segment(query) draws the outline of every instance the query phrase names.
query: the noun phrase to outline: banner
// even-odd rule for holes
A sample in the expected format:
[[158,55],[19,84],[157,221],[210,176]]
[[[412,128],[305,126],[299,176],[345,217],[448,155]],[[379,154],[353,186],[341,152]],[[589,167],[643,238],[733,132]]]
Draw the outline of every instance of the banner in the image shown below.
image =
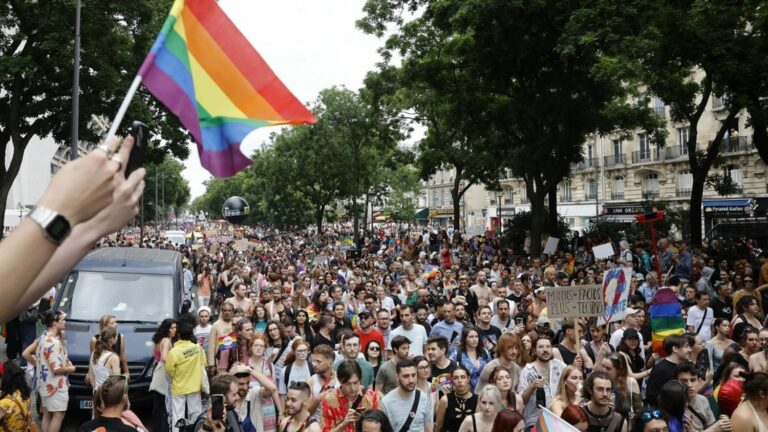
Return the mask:
[[585,285],[578,286],[549,287],[545,289],[547,302],[547,317],[551,319],[554,318],[564,318],[595,317],[603,315],[605,306],[603,300],[601,285]]
[[608,270],[605,274],[602,286],[602,294],[605,306],[604,312],[598,320],[598,325],[603,325],[609,323],[623,320],[625,318],[632,275],[632,269],[622,267]]

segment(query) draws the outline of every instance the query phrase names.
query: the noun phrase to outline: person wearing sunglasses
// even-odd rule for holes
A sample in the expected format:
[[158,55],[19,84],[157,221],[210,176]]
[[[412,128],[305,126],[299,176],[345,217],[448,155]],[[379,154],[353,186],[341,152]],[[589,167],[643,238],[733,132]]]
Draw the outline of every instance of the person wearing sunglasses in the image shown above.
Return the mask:
[[633,430],[635,432],[669,432],[670,430],[666,419],[663,413],[659,410],[647,410],[642,412],[636,417]]
[[112,375],[107,378],[101,386],[96,391],[94,395],[94,405],[95,409],[98,414],[95,418],[81,425],[80,430],[85,431],[93,431],[104,430],[112,432],[136,432],[139,430],[134,427],[125,423],[123,419],[123,412],[129,409],[128,390],[128,380],[126,376],[120,375]]

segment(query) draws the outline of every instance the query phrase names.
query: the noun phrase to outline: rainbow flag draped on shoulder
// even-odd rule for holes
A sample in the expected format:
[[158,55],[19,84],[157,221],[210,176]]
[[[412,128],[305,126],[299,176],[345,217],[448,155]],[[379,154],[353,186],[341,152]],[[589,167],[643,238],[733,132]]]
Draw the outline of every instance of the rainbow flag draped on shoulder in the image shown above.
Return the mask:
[[202,165],[215,177],[229,177],[252,163],[240,150],[241,141],[251,132],[261,126],[312,123],[317,121],[312,114],[284,85],[259,54],[220,8],[215,0],[175,0],[171,11],[138,74],[146,88],[176,115],[197,143]]
[[650,320],[652,332],[652,343],[653,351],[663,357],[666,355],[663,348],[663,340],[668,336],[673,335],[682,335],[685,331],[685,323],[683,319],[680,303],[678,297],[670,287],[663,287],[659,289],[654,297],[649,309]]
[[537,420],[535,427],[535,432],[578,432],[579,430],[546,408],[543,408]]

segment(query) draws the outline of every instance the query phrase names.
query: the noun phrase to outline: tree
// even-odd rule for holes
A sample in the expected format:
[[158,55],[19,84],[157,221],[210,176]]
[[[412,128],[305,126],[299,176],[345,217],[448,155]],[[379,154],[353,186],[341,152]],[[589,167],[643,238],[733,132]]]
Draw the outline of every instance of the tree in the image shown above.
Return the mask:
[[409,223],[414,220],[416,211],[416,199],[420,192],[420,178],[418,170],[414,167],[410,165],[400,165],[386,175],[389,188],[386,195],[386,199],[384,207],[384,214],[395,222],[400,223]]
[[145,166],[147,172],[145,178],[146,189],[142,197],[144,208],[144,220],[164,220],[172,210],[177,215],[180,210],[186,207],[189,202],[191,192],[188,181],[182,176],[183,164],[179,161],[167,156],[160,164],[151,163]]
[[[50,136],[58,143],[71,142],[71,105],[74,2],[46,0],[33,1],[11,0],[0,5],[0,91],[0,159],[5,160],[9,143],[14,148],[10,165],[0,164],[0,227],[3,222],[8,193],[21,165],[25,149],[33,136],[45,137]],[[80,82],[81,88],[79,126],[81,141],[95,142],[100,138],[85,127],[93,114],[113,116],[170,8],[171,0],[118,0],[107,3],[87,0],[83,2],[81,21],[82,44]],[[156,126],[155,133],[168,141],[148,151],[146,159],[159,162],[165,152],[186,159],[188,152],[178,121],[144,91],[140,91],[128,111],[127,119],[137,119]]]
[[[749,108],[755,123],[755,138],[758,143],[765,135],[765,116],[761,113],[762,97],[766,95],[765,70],[751,71],[749,61],[755,65],[765,61],[766,43],[764,33],[751,26],[752,19],[765,26],[763,2],[691,1],[667,2],[660,0],[635,1],[630,8],[621,3],[604,0],[584,9],[578,21],[579,40],[583,43],[599,47],[606,55],[606,64],[617,64],[627,68],[647,85],[648,92],[658,97],[670,107],[671,121],[689,125],[689,137],[686,145],[690,172],[693,179],[689,213],[692,245],[700,245],[702,240],[702,201],[705,184],[721,184],[716,177],[710,179],[709,172],[717,163],[725,135],[734,125],[734,120],[743,108]],[[702,135],[698,127],[704,113],[715,97],[723,98],[724,106],[720,124],[712,135]],[[707,143],[702,150],[697,144],[702,141]]]
[[[381,99],[390,112],[397,112],[401,121],[407,119],[427,127],[426,136],[418,142],[417,166],[423,179],[427,179],[441,169],[453,170],[453,183],[450,190],[453,207],[453,222],[455,231],[460,233],[460,209],[461,199],[470,187],[479,183],[496,184],[503,170],[498,148],[491,149],[480,120],[485,114],[488,98],[476,90],[476,80],[450,48],[453,41],[451,34],[434,26],[428,14],[406,23],[399,20],[396,10],[411,3],[406,1],[369,0],[365,5],[366,17],[357,24],[363,31],[382,37],[388,21],[399,25],[399,31],[388,38],[381,52],[385,59],[377,74],[371,74],[366,81],[366,87]],[[402,65],[398,68],[387,63],[395,53],[402,55]]]
[[396,147],[397,132],[391,128],[391,124],[377,107],[363,95],[343,88],[335,87],[321,91],[318,102],[319,112],[318,123],[312,127],[325,143],[336,141],[345,159],[332,161],[341,164],[344,171],[343,180],[346,184],[350,210],[352,214],[354,239],[356,245],[360,245],[359,225],[361,210],[359,203],[360,198],[366,196],[377,182],[378,168],[382,166],[382,158]]
[[[594,73],[601,59],[601,52],[567,38],[571,17],[581,7],[578,3],[561,1],[519,2],[504,0],[369,0],[366,5],[367,18],[360,26],[365,30],[382,35],[388,24],[395,24],[399,30],[387,40],[385,48],[403,55],[403,68],[410,80],[414,76],[427,85],[408,87],[409,96],[431,102],[429,113],[438,113],[431,118],[415,109],[426,118],[429,129],[421,157],[426,166],[453,165],[457,170],[454,188],[454,211],[458,220],[456,198],[472,184],[481,181],[495,190],[500,169],[510,167],[515,176],[523,177],[531,204],[531,255],[538,256],[547,194],[554,194],[558,183],[570,173],[570,164],[582,160],[581,147],[588,134],[610,131],[636,124],[657,125],[647,108],[627,102],[634,87],[619,76]],[[403,18],[403,10],[418,11],[418,17],[408,22]]]

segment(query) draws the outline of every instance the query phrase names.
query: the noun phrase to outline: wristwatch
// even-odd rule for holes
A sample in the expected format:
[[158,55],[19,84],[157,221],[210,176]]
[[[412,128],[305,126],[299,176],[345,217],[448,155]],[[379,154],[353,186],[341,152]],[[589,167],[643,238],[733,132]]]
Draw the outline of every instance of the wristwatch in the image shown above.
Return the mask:
[[38,206],[29,214],[29,218],[36,222],[43,230],[45,237],[54,243],[60,245],[66,237],[70,234],[71,226],[69,222],[64,216],[53,210],[45,207]]

